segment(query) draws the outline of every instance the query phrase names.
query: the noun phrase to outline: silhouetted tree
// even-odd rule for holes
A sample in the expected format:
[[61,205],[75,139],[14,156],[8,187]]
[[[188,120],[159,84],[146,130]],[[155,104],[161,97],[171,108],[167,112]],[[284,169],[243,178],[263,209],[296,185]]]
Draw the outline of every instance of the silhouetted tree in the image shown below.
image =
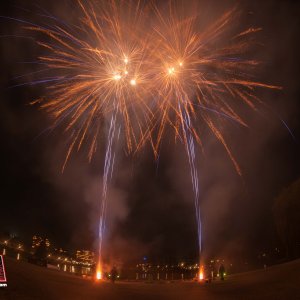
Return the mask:
[[291,184],[288,188],[284,189],[276,199],[273,208],[273,212],[274,218],[278,233],[286,249],[286,254],[288,258],[292,259],[300,257],[300,179]]

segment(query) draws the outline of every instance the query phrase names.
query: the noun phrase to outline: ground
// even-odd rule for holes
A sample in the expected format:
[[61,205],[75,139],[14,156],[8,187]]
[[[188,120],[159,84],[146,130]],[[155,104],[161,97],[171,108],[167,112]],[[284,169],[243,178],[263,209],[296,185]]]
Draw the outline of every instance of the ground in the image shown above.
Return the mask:
[[75,300],[92,300],[96,299],[107,300],[112,300],[116,299],[125,300],[133,300],[140,299],[144,300],[157,299],[169,299],[188,300],[201,299],[205,300],[222,299],[236,299],[240,300],[249,299],[268,299],[293,300],[300,299],[300,260],[295,261],[261,270],[228,276],[224,282],[216,281],[211,284],[201,284],[194,282],[169,282],[163,281],[152,283],[122,282],[118,282],[114,284],[108,283],[99,283],[61,272],[40,267],[28,263],[5,258],[6,273],[9,286],[0,288],[0,299],[19,300],[28,300],[32,299],[45,300],[66,300],[70,299]]

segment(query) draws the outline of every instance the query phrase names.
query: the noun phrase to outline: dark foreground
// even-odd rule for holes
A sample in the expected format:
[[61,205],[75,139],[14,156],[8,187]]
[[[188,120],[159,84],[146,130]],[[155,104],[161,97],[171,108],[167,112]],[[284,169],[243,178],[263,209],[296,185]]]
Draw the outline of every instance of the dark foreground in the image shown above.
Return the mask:
[[4,288],[0,288],[0,299],[23,300],[35,299],[42,300],[66,300],[70,299],[75,300],[81,299],[88,300],[92,299],[111,300],[117,299],[124,300],[131,300],[140,299],[144,300],[153,299],[173,299],[188,300],[201,299],[205,300],[218,299],[270,299],[274,300],[279,299],[286,300],[300,299],[300,260],[272,267],[266,270],[262,270],[230,276],[224,282],[216,281],[211,284],[201,284],[193,282],[166,282],[164,281],[152,283],[118,282],[116,284],[104,283],[98,283],[60,272],[43,268],[23,262],[19,262],[9,259],[5,259],[8,287]]

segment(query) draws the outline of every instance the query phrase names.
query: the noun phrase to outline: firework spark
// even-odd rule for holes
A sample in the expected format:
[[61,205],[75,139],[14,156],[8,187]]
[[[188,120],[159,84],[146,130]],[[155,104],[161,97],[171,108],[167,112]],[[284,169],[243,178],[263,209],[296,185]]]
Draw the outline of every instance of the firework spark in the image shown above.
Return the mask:
[[105,223],[108,183],[113,171],[116,144],[121,136],[126,142],[126,151],[133,154],[149,141],[156,157],[168,127],[174,131],[174,139],[184,144],[188,158],[190,167],[199,239],[199,248],[201,252],[201,220],[199,200],[199,186],[197,162],[197,144],[203,149],[202,134],[204,127],[208,128],[224,147],[238,174],[243,174],[223,134],[223,129],[228,119],[247,128],[247,123],[239,112],[240,106],[245,106],[254,111],[258,110],[261,103],[255,91],[262,88],[278,89],[278,87],[254,81],[251,75],[260,62],[247,57],[248,51],[252,45],[250,37],[262,28],[247,28],[240,31],[234,30],[238,12],[236,8],[227,11],[212,23],[204,24],[201,20],[200,9],[181,10],[172,0],[164,7],[146,5],[146,1],[121,1],[114,0],[86,5],[78,0],[79,16],[75,25],[59,22],[57,18],[47,18],[53,23],[41,26],[26,22],[26,27],[47,37],[44,41],[39,39],[38,44],[44,48],[44,54],[39,57],[40,63],[47,67],[46,76],[32,83],[47,83],[48,95],[36,101],[54,117],[54,127],[64,124],[70,140],[63,169],[73,151],[78,150],[85,144],[89,145],[88,157],[90,161],[97,150],[98,137],[103,133],[103,123],[109,123],[109,129],[105,157],[102,198],[100,211],[99,234],[99,266],[100,261]]

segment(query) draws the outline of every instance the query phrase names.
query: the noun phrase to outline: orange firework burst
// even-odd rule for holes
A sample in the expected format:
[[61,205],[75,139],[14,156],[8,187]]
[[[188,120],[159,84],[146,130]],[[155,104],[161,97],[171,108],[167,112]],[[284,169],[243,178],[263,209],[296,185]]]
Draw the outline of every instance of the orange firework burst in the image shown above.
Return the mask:
[[[187,139],[183,131],[188,130],[201,146],[200,118],[223,145],[231,158],[238,173],[242,173],[232,154],[222,133],[223,120],[231,119],[243,126],[248,126],[236,109],[242,103],[255,110],[259,101],[255,93],[256,88],[278,88],[278,87],[249,80],[249,74],[258,62],[244,57],[251,44],[247,40],[248,35],[255,33],[262,28],[252,28],[231,34],[237,11],[233,9],[225,13],[211,24],[200,23],[199,9],[191,9],[184,12],[171,1],[163,10],[154,5],[148,6],[141,2],[114,1],[85,5],[78,1],[81,16],[76,25],[68,26],[61,23],[50,26],[29,26],[31,30],[41,32],[49,37],[50,41],[37,43],[45,48],[46,54],[39,57],[40,61],[48,67],[55,76],[47,79],[50,83],[48,96],[43,99],[39,99],[40,105],[55,117],[55,127],[62,122],[67,122],[66,129],[71,137],[65,163],[74,149],[79,150],[84,142],[88,141],[90,147],[88,156],[90,160],[97,149],[97,138],[101,132],[102,120],[117,110],[129,153],[139,149],[149,140],[156,155],[167,126],[174,128],[175,138],[187,144]],[[185,126],[187,116],[191,120]]]
[[40,61],[48,67],[55,76],[48,87],[49,92],[46,98],[38,100],[43,108],[47,110],[55,119],[55,126],[67,119],[66,129],[72,136],[63,169],[71,153],[76,147],[78,151],[84,142],[89,138],[90,149],[88,155],[90,160],[97,149],[97,139],[101,130],[102,120],[110,116],[113,111],[118,111],[126,138],[128,152],[138,149],[144,144],[151,113],[146,96],[149,92],[148,77],[149,61],[145,38],[142,34],[143,11],[138,4],[134,7],[123,2],[117,3],[113,1],[96,7],[92,6],[87,7],[78,1],[82,16],[79,20],[79,24],[70,29],[60,24],[48,27],[33,26],[27,27],[34,31],[41,32],[51,39],[47,42],[37,42],[46,49],[46,54],[39,57]]
[[[164,12],[155,7],[156,16],[158,21],[154,29],[154,39],[157,46],[154,59],[155,63],[154,72],[154,85],[157,89],[157,109],[153,121],[159,129],[153,146],[156,153],[162,138],[164,130],[168,126],[174,129],[175,137],[180,139],[187,144],[186,129],[201,146],[201,133],[199,125],[206,124],[216,137],[224,146],[237,171],[241,176],[241,171],[230,150],[222,133],[223,121],[227,119],[233,120],[242,126],[247,126],[246,121],[238,114],[238,108],[242,103],[255,111],[260,101],[254,93],[257,88],[279,89],[279,87],[250,80],[251,72],[260,62],[245,57],[252,44],[247,40],[248,35],[261,30],[261,28],[252,28],[233,34],[232,33],[238,12],[236,8],[225,13],[214,22],[201,28],[200,24],[201,17],[198,13],[201,9],[195,9],[190,12],[184,12],[170,2],[168,8]],[[200,118],[204,122],[199,122]]]

